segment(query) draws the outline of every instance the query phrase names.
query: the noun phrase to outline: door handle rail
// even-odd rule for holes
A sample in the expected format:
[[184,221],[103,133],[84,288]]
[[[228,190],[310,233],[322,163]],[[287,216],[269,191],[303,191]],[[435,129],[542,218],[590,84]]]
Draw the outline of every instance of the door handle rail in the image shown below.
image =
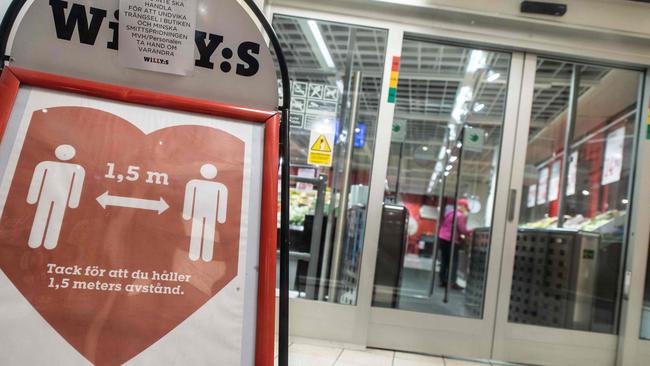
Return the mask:
[[514,216],[515,216],[517,197],[517,190],[515,189],[511,189],[509,194],[508,201],[508,209],[507,214],[508,220],[509,222],[513,222],[515,218]]

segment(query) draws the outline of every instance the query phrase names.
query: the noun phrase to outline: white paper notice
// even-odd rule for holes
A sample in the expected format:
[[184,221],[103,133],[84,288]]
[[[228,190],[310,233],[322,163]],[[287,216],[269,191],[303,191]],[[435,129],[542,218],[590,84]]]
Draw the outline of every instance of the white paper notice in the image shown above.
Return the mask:
[[622,171],[624,147],[625,135],[625,128],[622,127],[609,134],[606,139],[605,157],[604,161],[602,181],[602,186],[620,181]]
[[537,196],[537,205],[545,204],[547,201],[548,187],[549,169],[548,167],[541,170],[539,176]]
[[531,185],[528,190],[527,207],[530,208],[535,207],[536,201],[537,189],[537,185]]
[[567,184],[566,195],[571,196],[575,194],[576,190],[577,166],[579,156],[577,150],[570,155],[569,170],[567,180]]
[[121,63],[127,67],[180,75],[190,75],[194,69],[195,34],[197,10],[196,0],[120,0],[119,45],[119,58]]
[[549,202],[556,201],[559,197],[560,183],[560,179],[561,161],[559,160],[554,162],[552,166],[551,172],[551,176],[549,184],[549,199],[548,197]]

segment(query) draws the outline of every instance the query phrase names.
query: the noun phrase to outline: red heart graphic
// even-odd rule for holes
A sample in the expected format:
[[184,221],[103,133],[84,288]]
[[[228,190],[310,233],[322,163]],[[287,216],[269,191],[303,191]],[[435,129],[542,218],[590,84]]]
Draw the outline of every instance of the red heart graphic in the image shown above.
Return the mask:
[[[220,129],[198,126],[179,126],[162,129],[146,135],[130,123],[112,114],[97,109],[77,107],[60,107],[34,112],[19,159],[0,222],[0,268],[22,294],[51,326],[77,350],[95,365],[122,364],[140,353],[176,327],[216,294],[237,275],[244,159],[244,142]],[[39,163],[46,161],[60,163],[55,152],[60,145],[71,145],[77,152],[66,164],[83,167],[85,173],[78,207],[65,209],[56,247],[48,249],[47,234],[44,245],[32,249],[28,244],[38,205],[27,203],[29,187]],[[191,260],[189,254],[192,220],[183,217],[187,184],[196,179],[221,183],[228,188],[225,223],[217,223],[212,260]],[[110,196],[146,200],[154,209],[121,207],[119,199],[103,208],[97,199],[108,191]],[[218,170],[217,178],[202,178],[201,169],[205,164],[213,164]],[[68,274],[48,274],[48,264],[73,267]],[[126,180],[129,165],[140,167],[137,181]],[[191,277],[172,280],[158,276],[154,279],[154,273],[176,273]],[[170,207],[159,214],[153,204],[162,197]],[[86,268],[106,269],[102,276],[93,276]],[[165,177],[153,174],[150,180],[147,172],[168,173],[168,185],[164,184]],[[107,178],[109,163],[114,163],[113,179]],[[52,219],[56,211],[53,207],[47,218]],[[42,183],[41,200],[47,183]],[[203,230],[206,234],[211,226],[207,224]],[[138,278],[146,272],[149,279]],[[64,289],[64,277],[70,280]],[[122,174],[122,181],[118,183],[118,174]],[[55,226],[50,223],[44,232]],[[203,251],[210,247],[205,241]],[[155,293],[156,289],[166,293]]]

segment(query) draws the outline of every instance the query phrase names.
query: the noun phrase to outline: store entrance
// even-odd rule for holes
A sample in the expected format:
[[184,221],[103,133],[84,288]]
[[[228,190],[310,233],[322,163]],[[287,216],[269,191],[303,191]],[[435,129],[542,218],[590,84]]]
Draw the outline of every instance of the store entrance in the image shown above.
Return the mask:
[[368,339],[368,346],[435,354],[546,365],[614,365],[617,351],[625,257],[640,118],[641,71],[570,62],[563,60],[438,43],[407,36],[402,45],[402,58],[376,262]]
[[[370,347],[476,359],[488,359],[540,365],[615,365],[616,357],[649,347],[620,344],[649,334],[641,322],[642,297],[633,281],[645,275],[648,238],[647,211],[638,202],[647,202],[650,175],[639,169],[650,157],[642,121],[648,117],[642,110],[643,71],[437,40],[404,31],[404,27],[366,19],[283,8],[274,13],[273,22],[290,64],[292,87],[292,250],[290,263],[291,335]],[[334,130],[332,167],[315,165],[308,156],[313,138]],[[632,292],[625,293],[626,278],[632,278]],[[629,275],[635,268],[643,274]]]

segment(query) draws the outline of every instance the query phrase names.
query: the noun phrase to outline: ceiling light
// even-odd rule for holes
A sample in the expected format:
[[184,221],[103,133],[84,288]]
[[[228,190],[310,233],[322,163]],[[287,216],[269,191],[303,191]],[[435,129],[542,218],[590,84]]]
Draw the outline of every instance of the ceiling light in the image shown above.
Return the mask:
[[453,166],[452,165],[448,165],[446,168],[447,171],[449,171],[453,169]]
[[445,177],[449,176],[450,172],[448,171],[447,170],[444,174]]
[[463,116],[465,112],[463,108],[454,108],[454,109],[452,112],[452,117],[457,123],[461,123],[462,116]]
[[336,83],[337,87],[339,91],[339,94],[343,94],[343,88],[344,90],[343,82],[341,80],[337,80]]
[[490,70],[487,75],[486,80],[489,82],[494,82],[500,78],[501,74],[497,72]]
[[441,149],[438,156],[438,160],[440,160],[444,159],[446,151],[444,147],[441,147]]
[[431,193],[435,187],[436,182],[438,181],[438,177],[440,173],[443,169],[442,168],[442,164],[439,162],[437,162],[436,166],[430,178],[428,189],[428,193]]
[[587,190],[583,190],[582,193],[582,195],[587,196],[591,195],[589,194],[591,193]]
[[449,160],[450,163],[453,163],[458,160],[458,157],[456,156],[451,156]]
[[458,142],[456,146],[458,148],[462,148],[463,145],[462,142]]
[[478,112],[482,111],[485,107],[485,104],[481,103],[478,103],[474,105],[473,110],[474,112]]
[[427,152],[429,148],[427,146],[423,146],[422,149],[422,150],[426,152],[426,150]]
[[466,73],[473,73],[485,66],[487,59],[487,55],[484,51],[478,50],[473,50],[471,53],[469,62],[467,68]]
[[550,89],[554,87],[553,83],[539,83],[536,81],[534,86],[536,90],[539,89]]
[[320,30],[316,21],[312,20],[308,20],[307,22],[310,29],[314,37],[322,55],[327,66],[331,68],[336,67],[334,62]]
[[622,204],[627,205],[629,202],[629,200],[627,199],[623,199],[622,202]]
[[472,100],[473,96],[472,88],[468,86],[464,86],[460,88],[460,89],[456,97],[454,108],[451,115],[454,120],[458,123],[462,123],[461,119],[467,112],[465,105],[468,102]]
[[448,140],[451,141],[455,141],[457,138],[456,128],[456,124],[452,124],[449,124],[448,129],[449,127],[449,133]]

